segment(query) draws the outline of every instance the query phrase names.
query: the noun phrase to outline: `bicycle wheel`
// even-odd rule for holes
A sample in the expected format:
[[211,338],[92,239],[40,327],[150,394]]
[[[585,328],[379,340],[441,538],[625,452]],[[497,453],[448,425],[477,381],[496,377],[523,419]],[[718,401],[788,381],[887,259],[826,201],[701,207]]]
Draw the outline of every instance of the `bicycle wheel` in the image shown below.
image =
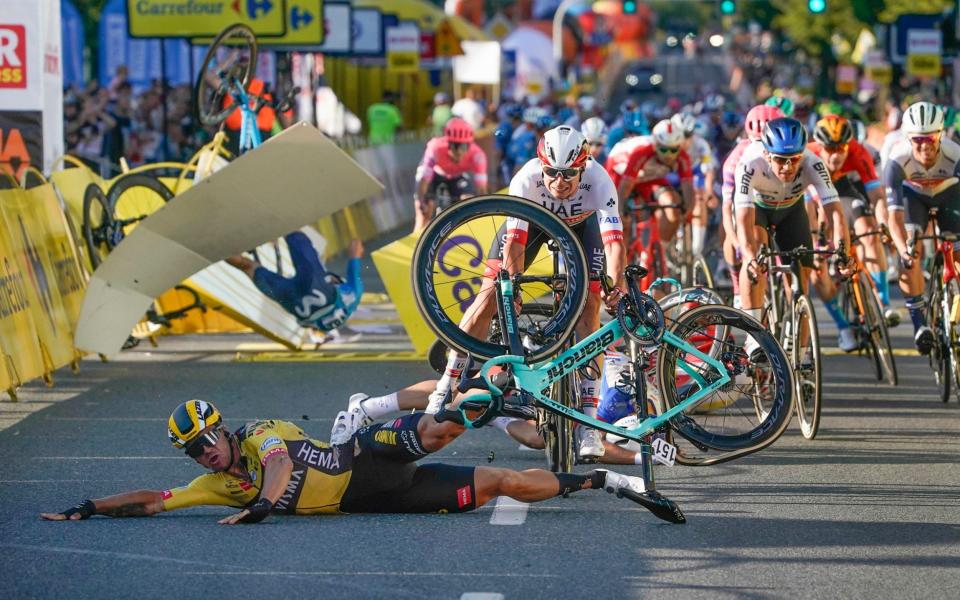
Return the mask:
[[862,271],[858,276],[863,278],[861,284],[865,307],[864,320],[869,332],[870,344],[875,353],[875,359],[882,372],[882,378],[878,373],[878,379],[885,378],[890,385],[894,386],[898,385],[898,375],[894,355],[887,325],[879,300],[872,286],[865,280],[866,276]]
[[[486,308],[495,307],[496,287],[484,271],[487,263],[485,248],[494,241],[500,225],[509,218],[532,224],[527,245],[542,245],[541,251],[536,257],[526,257],[527,274],[538,271],[547,273],[536,277],[538,282],[519,283],[513,290],[525,303],[549,295],[556,295],[556,309],[550,318],[538,326],[528,325],[524,343],[528,360],[537,361],[553,356],[571,335],[586,300],[589,282],[584,252],[577,236],[555,215],[533,202],[506,195],[487,195],[473,198],[456,204],[436,217],[422,234],[414,251],[411,269],[412,283],[418,307],[431,330],[450,347],[483,360],[509,353],[508,344],[486,340],[486,326],[482,336],[473,335],[460,327],[461,315],[476,301],[491,302]],[[562,273],[553,272],[552,265],[563,264]],[[556,258],[545,247],[556,246]],[[524,319],[522,311],[517,318]]]
[[[569,419],[545,409],[538,409],[539,428],[545,443],[545,451],[549,469],[553,472],[572,472],[575,463],[574,422]],[[552,399],[566,406],[572,406],[574,398],[574,392],[577,388],[574,373],[570,373],[554,383],[547,395]]]
[[699,287],[710,288],[714,288],[714,278],[705,259],[701,255],[694,258],[692,265],[692,286]]
[[960,323],[953,320],[953,304],[960,301],[960,282],[952,278],[946,285],[945,320],[945,324],[947,328],[949,346],[951,354],[953,374],[954,376],[954,387],[958,400],[960,400]]
[[160,181],[150,176],[137,173],[133,173],[119,177],[107,191],[107,199],[113,219],[119,225],[117,235],[113,236],[111,248],[115,246],[136,227],[138,223],[161,208],[174,197],[172,192]]
[[[542,302],[534,302],[523,305],[518,323],[522,338],[531,331],[538,331],[542,326],[554,313],[553,305]],[[439,339],[433,343],[428,351],[428,364],[440,375],[444,375],[450,348]],[[490,325],[489,341],[502,343],[499,322],[495,320]],[[480,365],[474,365],[477,369]]]
[[90,183],[84,192],[83,207],[83,220],[82,227],[83,235],[88,251],[91,267],[95,270],[102,262],[111,249],[116,245],[112,240],[118,229],[113,221],[109,203],[102,189],[95,183]]
[[[815,439],[819,426],[821,408],[822,382],[821,355],[819,337],[815,313],[808,296],[800,295],[794,305],[793,314],[793,341],[790,356],[794,369],[795,383],[795,403],[797,415],[803,437],[809,440]],[[806,343],[800,344],[801,334],[808,331]]]
[[207,51],[201,66],[194,88],[194,97],[196,116],[204,126],[216,126],[226,119],[236,107],[231,103],[224,105],[234,87],[238,85],[246,89],[256,69],[257,55],[257,44],[255,34],[249,26],[238,23],[228,27],[217,36]]
[[[786,356],[777,341],[761,323],[741,311],[726,306],[706,305],[691,309],[671,324],[670,332],[723,363],[733,377],[731,382],[685,410],[669,422],[678,445],[678,460],[684,464],[705,465],[720,463],[755,452],[774,442],[785,430],[791,414],[794,389],[792,373]],[[699,389],[683,366],[709,381],[715,372],[705,364],[700,363],[681,350],[670,346],[663,346],[658,350],[657,371],[660,394],[665,407],[669,409],[694,394]],[[752,361],[743,348],[748,336],[756,342],[762,356]],[[762,415],[758,415],[757,406],[764,407]]]
[[938,393],[942,402],[947,402],[950,396],[951,378],[950,354],[944,326],[942,274],[943,274],[943,263],[942,255],[937,254],[930,269],[930,277],[927,283],[927,302],[926,313],[927,323],[934,333],[935,341],[929,355],[930,366],[933,370],[938,389]]

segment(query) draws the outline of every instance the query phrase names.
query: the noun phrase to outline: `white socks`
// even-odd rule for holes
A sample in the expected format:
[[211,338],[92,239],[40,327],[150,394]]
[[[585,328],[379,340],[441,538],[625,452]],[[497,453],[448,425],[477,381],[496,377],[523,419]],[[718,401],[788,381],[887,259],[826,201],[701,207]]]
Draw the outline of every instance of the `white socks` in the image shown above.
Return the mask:
[[400,411],[398,399],[398,394],[395,392],[384,396],[367,398],[360,403],[365,413],[370,417],[375,420],[387,415]]
[[435,390],[445,392],[450,388],[452,381],[458,379],[466,365],[467,359],[454,351],[450,351],[446,368],[443,375],[438,382]]
[[691,229],[692,233],[691,238],[691,251],[694,257],[702,255],[704,247],[707,228],[704,226],[692,224]]

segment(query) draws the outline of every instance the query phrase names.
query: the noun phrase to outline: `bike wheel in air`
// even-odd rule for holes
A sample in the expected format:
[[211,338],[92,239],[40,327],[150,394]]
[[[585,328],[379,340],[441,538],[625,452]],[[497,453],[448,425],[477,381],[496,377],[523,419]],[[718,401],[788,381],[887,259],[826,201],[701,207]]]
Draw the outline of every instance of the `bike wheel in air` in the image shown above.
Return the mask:
[[[539,317],[518,315],[516,324],[524,341],[527,360],[536,361],[551,357],[572,334],[587,297],[589,280],[584,252],[577,236],[557,217],[542,207],[527,200],[505,195],[486,195],[459,202],[435,218],[422,234],[414,251],[411,269],[412,284],[418,307],[429,327],[448,346],[482,361],[509,353],[509,346],[501,341],[488,340],[488,327],[480,317],[475,321],[484,333],[476,336],[460,327],[462,316],[477,302],[489,302],[487,314],[496,315],[495,281],[485,272],[489,263],[486,257],[500,227],[509,217],[532,224],[527,246],[542,245],[539,254],[526,260],[528,267],[524,275],[550,280],[550,285],[542,282],[519,283],[513,291],[526,303],[546,298],[555,298],[555,310],[546,322]],[[556,256],[546,249],[550,244],[556,247]]]
[[[793,319],[793,342],[790,354],[790,358],[794,368],[795,392],[794,396],[797,415],[803,437],[809,440],[815,439],[819,427],[821,408],[822,385],[821,353],[819,336],[815,313],[808,296],[802,294],[794,304]],[[801,344],[802,332],[807,332],[806,341]]]
[[[522,325],[529,327],[541,327],[555,313],[552,304],[541,302],[533,302],[522,306]],[[433,343],[428,351],[428,363],[434,371],[440,375],[444,374],[448,358],[449,347],[438,339]],[[499,324],[495,319],[490,326],[488,339],[493,342],[502,342]],[[477,369],[480,365],[475,363],[473,368]]]
[[116,246],[127,235],[143,220],[161,208],[175,196],[162,182],[155,178],[144,174],[135,173],[120,176],[107,191],[107,198],[114,222],[119,225],[117,235],[113,236],[111,248]]
[[933,332],[935,340],[928,357],[938,389],[938,395],[942,402],[947,402],[950,395],[951,380],[953,377],[950,362],[949,340],[946,336],[945,319],[943,308],[943,289],[941,284],[943,272],[943,258],[938,253],[930,270],[930,277],[927,283],[926,293],[927,303],[926,311],[927,323]]
[[117,229],[113,221],[109,203],[102,189],[95,183],[90,183],[84,193],[82,230],[92,269],[96,269],[102,262],[115,244],[111,243],[111,238],[115,236]]
[[[761,323],[741,311],[726,306],[704,305],[688,311],[671,324],[670,332],[723,363],[734,380],[685,410],[669,422],[678,450],[678,462],[690,465],[710,465],[738,458],[766,447],[780,436],[788,424],[793,406],[794,384],[789,362],[780,345]],[[686,367],[709,379],[715,371],[685,352],[665,344],[658,352],[657,371],[662,402],[669,409],[694,394],[699,389],[681,365],[684,361]],[[749,335],[757,342],[758,350],[753,361],[743,347]]]
[[883,378],[892,386],[898,385],[898,375],[891,341],[887,325],[879,299],[873,288],[866,279],[867,275],[861,272],[858,276],[863,278],[861,286],[864,293],[865,314],[864,316],[866,324],[869,328],[871,344],[876,354],[876,361],[880,366]]
[[219,34],[209,48],[202,63],[194,89],[194,99],[196,116],[204,126],[216,126],[226,119],[236,107],[232,103],[224,104],[230,96],[231,89],[236,85],[246,89],[256,70],[257,52],[257,44],[255,34],[249,26],[238,23],[228,27]]

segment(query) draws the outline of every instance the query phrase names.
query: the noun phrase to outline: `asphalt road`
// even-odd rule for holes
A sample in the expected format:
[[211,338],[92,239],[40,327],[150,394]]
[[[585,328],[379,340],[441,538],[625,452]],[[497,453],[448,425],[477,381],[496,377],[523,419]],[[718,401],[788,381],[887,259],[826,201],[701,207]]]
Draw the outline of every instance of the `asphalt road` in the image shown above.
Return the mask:
[[[60,374],[57,387],[27,386],[20,405],[3,403],[4,414],[40,408],[0,433],[0,454],[6,459],[0,478],[0,575],[4,598],[183,598],[244,595],[251,598],[471,598],[470,593],[500,594],[506,598],[605,597],[750,598],[838,597],[956,598],[960,569],[960,405],[936,400],[929,369],[919,357],[899,357],[901,387],[875,385],[865,360],[846,356],[827,359],[827,389],[821,433],[814,442],[803,441],[794,425],[772,448],[737,462],[711,468],[659,468],[659,489],[679,502],[689,518],[685,526],[664,524],[639,507],[597,490],[529,506],[527,513],[500,508],[498,517],[523,523],[494,526],[492,505],[466,515],[359,515],[326,517],[272,517],[260,525],[228,528],[215,524],[229,509],[200,508],[143,519],[96,518],[72,524],[39,521],[38,512],[62,510],[82,499],[137,488],[163,489],[190,481],[201,469],[167,444],[165,418],[177,403],[194,396],[215,401],[232,427],[254,417],[276,417],[296,421],[311,434],[326,440],[332,417],[353,391],[382,392],[431,376],[427,367],[413,362],[287,363],[234,362],[232,353],[205,353],[202,342],[186,342],[193,350],[164,353],[143,349],[107,364],[86,360],[79,375]],[[452,464],[484,464],[523,469],[543,466],[541,453],[522,450],[495,429],[466,434],[436,457]]]

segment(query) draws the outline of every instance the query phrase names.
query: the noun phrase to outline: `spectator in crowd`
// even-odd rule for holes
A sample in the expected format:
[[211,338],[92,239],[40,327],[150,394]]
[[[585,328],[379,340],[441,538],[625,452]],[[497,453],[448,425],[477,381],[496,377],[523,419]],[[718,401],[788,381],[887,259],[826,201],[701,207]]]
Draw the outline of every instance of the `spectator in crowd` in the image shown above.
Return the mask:
[[452,114],[465,120],[475,131],[479,131],[483,126],[485,118],[485,109],[477,99],[477,94],[475,88],[467,87],[464,93],[464,97],[456,101],[453,105],[451,109]]
[[367,110],[367,125],[370,144],[375,145],[390,144],[394,142],[396,130],[402,126],[403,122],[401,113],[394,103],[394,94],[389,91],[384,91],[380,102],[372,104]]
[[429,123],[432,127],[433,137],[438,137],[443,135],[444,127],[447,122],[453,116],[449,96],[443,92],[437,92],[434,97],[434,107],[429,119]]

